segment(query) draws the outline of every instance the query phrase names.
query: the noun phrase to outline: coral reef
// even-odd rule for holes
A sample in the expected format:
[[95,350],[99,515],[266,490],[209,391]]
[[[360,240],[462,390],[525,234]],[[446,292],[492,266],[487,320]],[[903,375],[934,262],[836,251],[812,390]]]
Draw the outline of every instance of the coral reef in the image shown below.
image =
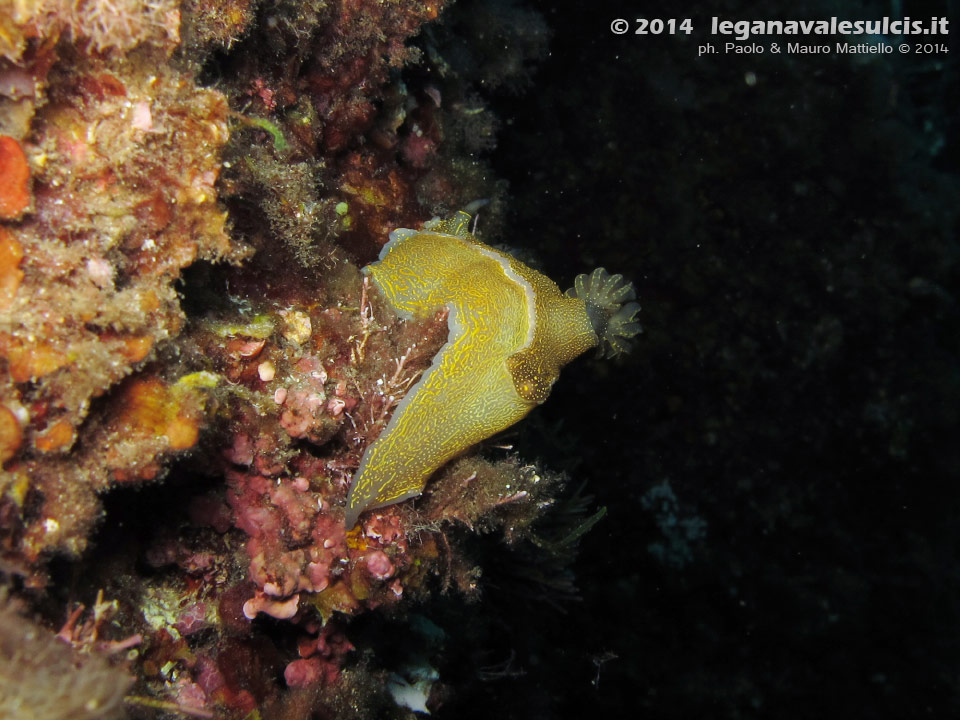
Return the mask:
[[62,35],[68,38],[76,45],[92,51],[129,51],[142,44],[149,44],[169,52],[179,43],[180,11],[176,0],[150,0],[146,2],[133,2],[129,0],[26,0],[7,4],[0,11],[4,31],[0,39],[0,56],[14,62],[30,51],[30,46],[38,37],[44,41],[55,40]]
[[[565,478],[494,450],[494,459],[469,454],[439,470],[421,501],[371,511],[345,528],[344,505],[361,459],[448,338],[448,311],[439,306],[402,322],[361,271],[397,227],[420,227],[426,219],[485,198],[482,227],[493,236],[502,219],[504,189],[481,156],[493,147],[498,122],[485,103],[484,88],[523,85],[546,37],[539,15],[508,6],[520,29],[501,21],[493,39],[526,37],[496,63],[453,68],[446,29],[429,36],[446,3],[407,0],[344,2],[84,1],[38,0],[0,7],[0,489],[0,572],[5,586],[44,615],[79,652],[112,651],[134,680],[129,690],[123,673],[89,659],[63,682],[111,690],[84,705],[91,717],[113,713],[125,692],[128,717],[179,716],[241,718],[365,717],[400,711],[388,685],[410,684],[416,709],[438,708],[453,691],[438,678],[441,657],[383,659],[362,629],[365,618],[403,618],[414,604],[451,591],[475,600],[483,589],[479,535],[533,559],[549,554],[547,574],[569,595],[572,546],[539,529],[565,493]],[[549,283],[553,303],[579,308],[585,348],[596,340],[580,300],[566,299]],[[466,13],[466,25],[489,22],[488,15]],[[564,519],[577,526],[586,510],[580,507]],[[11,668],[0,668],[0,680],[21,678]]]
[[[537,537],[537,522],[564,489],[564,479],[510,459],[494,462],[478,457],[468,457],[443,468],[431,482],[430,493],[417,508],[404,504],[365,514],[356,529],[343,526],[348,485],[365,448],[381,432],[402,395],[425,369],[447,336],[445,313],[405,323],[390,314],[368,284],[352,271],[353,289],[338,294],[342,305],[295,306],[264,300],[248,308],[249,323],[229,322],[207,314],[182,337],[183,359],[192,364],[207,364],[200,377],[224,379],[215,390],[219,429],[208,436],[218,450],[203,458],[203,474],[226,480],[201,491],[180,489],[180,512],[170,512],[167,529],[144,539],[141,552],[157,575],[134,596],[106,580],[111,589],[128,599],[124,627],[145,637],[135,693],[160,702],[238,717],[258,709],[263,714],[322,705],[338,716],[355,717],[355,707],[391,707],[384,668],[357,663],[350,620],[374,610],[392,615],[449,588],[476,598],[480,571],[470,549],[473,533],[493,533],[515,546]],[[138,392],[149,398],[176,395],[182,382],[170,387],[152,382]],[[276,621],[288,626],[282,635],[294,638],[295,654],[276,645]],[[168,428],[179,416],[152,414]],[[214,642],[220,633],[233,640]],[[281,675],[283,685],[266,678]]]
[[[99,511],[94,494],[117,481],[156,477],[160,467],[154,460],[192,446],[197,428],[171,426],[164,418],[178,414],[195,427],[200,416],[165,391],[161,374],[177,371],[171,366],[146,373],[144,381],[118,385],[125,377],[159,359],[185,322],[174,285],[181,270],[199,258],[240,260],[244,253],[227,235],[225,213],[217,205],[218,152],[227,138],[227,105],[221,94],[200,87],[165,63],[164,50],[145,46],[127,60],[86,52],[78,45],[48,45],[32,40],[21,61],[33,77],[43,101],[34,108],[28,137],[4,138],[6,178],[16,177],[16,187],[24,186],[19,157],[29,158],[32,198],[29,213],[3,228],[4,300],[0,318],[0,350],[7,372],[0,402],[17,423],[16,442],[8,441],[5,487],[24,511],[18,550],[30,564],[50,550],[80,551]],[[114,431],[124,435],[122,444],[109,442]],[[14,192],[4,186],[6,205]]]

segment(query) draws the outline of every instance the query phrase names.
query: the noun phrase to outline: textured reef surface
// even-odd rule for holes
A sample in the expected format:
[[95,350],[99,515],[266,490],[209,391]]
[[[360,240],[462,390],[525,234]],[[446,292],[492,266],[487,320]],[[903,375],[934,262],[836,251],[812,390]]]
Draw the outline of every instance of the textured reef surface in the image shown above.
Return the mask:
[[[552,3],[524,0],[0,0],[0,718],[16,720],[108,719],[319,720],[432,716],[457,718],[706,717],[946,717],[960,714],[958,675],[960,409],[960,73],[954,55],[697,55],[711,18],[818,19],[840,13],[835,2],[645,2]],[[583,299],[556,352],[508,356],[508,370],[450,399],[406,427],[437,428],[435,438],[405,431],[390,467],[427,453],[431,462],[407,485],[365,472],[433,371],[469,356],[448,347],[500,329],[473,310],[513,312],[540,287],[558,304]],[[408,239],[431,240],[432,217],[463,222],[441,227],[521,285],[501,286],[419,261],[415,283],[384,261]],[[488,410],[513,383],[511,423],[550,394],[549,401],[499,435],[469,435],[459,424]],[[949,2],[846,3],[850,19],[949,14]],[[612,19],[692,17],[693,34],[612,35]],[[506,344],[558,345],[520,313]],[[420,285],[458,298],[409,311],[402,304]],[[615,274],[577,275],[602,265],[634,281],[644,312]],[[599,356],[570,363],[554,387],[558,364],[597,343]]]
[[[498,238],[506,190],[487,164],[498,124],[483,93],[519,91],[545,47],[546,29],[539,15],[507,4],[496,10],[470,5],[446,23],[441,2],[176,2],[26,0],[0,4],[0,458],[0,576],[0,712],[5,718],[166,717],[274,718],[402,716],[441,708],[456,692],[440,678],[445,631],[416,610],[433,598],[454,608],[479,599],[486,542],[541,568],[540,593],[559,603],[576,595],[567,566],[580,535],[602,515],[561,475],[520,459],[502,439],[479,453],[470,446],[494,433],[471,434],[431,468],[444,464],[418,503],[393,504],[343,520],[347,494],[362,457],[447,341],[450,320],[444,303],[402,320],[359,269],[374,259],[395,227],[413,228],[482,199],[478,232]],[[578,307],[586,336],[575,354],[599,342],[582,299],[566,298],[547,280],[555,302]],[[498,389],[480,386],[474,403],[496,402]],[[433,439],[414,435],[403,440],[413,453]],[[458,407],[454,396],[436,402],[434,413]],[[458,38],[479,28],[478,39],[465,45]]]

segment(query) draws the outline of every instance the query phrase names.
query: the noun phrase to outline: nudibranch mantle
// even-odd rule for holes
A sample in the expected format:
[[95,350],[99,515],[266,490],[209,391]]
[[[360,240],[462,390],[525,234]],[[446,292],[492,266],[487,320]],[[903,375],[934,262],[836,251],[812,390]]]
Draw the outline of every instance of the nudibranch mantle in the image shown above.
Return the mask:
[[389,505],[419,495],[433,472],[467,448],[516,423],[546,399],[561,367],[600,342],[583,298],[565,296],[553,281],[507,254],[478,241],[468,231],[470,216],[462,211],[446,221],[433,220],[421,230],[398,229],[392,232],[377,261],[363,269],[392,309],[404,319],[428,317],[444,307],[448,310],[449,339],[416,384],[407,391],[381,435],[368,447],[353,478],[347,501],[346,526],[352,528],[363,511]]

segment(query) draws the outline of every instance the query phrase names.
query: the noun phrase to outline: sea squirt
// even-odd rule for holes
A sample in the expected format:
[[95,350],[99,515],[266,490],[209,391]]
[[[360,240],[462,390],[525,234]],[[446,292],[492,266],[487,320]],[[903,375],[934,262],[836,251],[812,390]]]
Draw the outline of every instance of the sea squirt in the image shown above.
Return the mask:
[[363,511],[397,503],[420,494],[432,472],[468,447],[516,423],[546,399],[561,367],[592,347],[600,346],[601,354],[614,355],[626,350],[624,339],[639,333],[632,285],[602,269],[577,277],[575,287],[564,295],[552,280],[507,254],[478,241],[468,231],[470,215],[462,211],[446,221],[429,221],[422,230],[396,229],[375,262],[364,269],[387,302],[401,318],[427,317],[443,307],[448,309],[449,338],[419,381],[406,393],[380,436],[368,447],[353,478],[347,501],[346,526],[353,527]]

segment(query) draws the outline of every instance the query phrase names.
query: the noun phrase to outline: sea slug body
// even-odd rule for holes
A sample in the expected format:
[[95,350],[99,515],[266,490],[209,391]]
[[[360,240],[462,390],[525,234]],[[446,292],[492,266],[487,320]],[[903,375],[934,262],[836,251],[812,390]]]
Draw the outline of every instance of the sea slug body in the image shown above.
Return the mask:
[[[553,281],[503,252],[479,242],[467,230],[471,216],[461,211],[449,220],[429,222],[422,231],[395,229],[377,261],[364,269],[389,305],[403,318],[426,317],[445,307],[448,311],[449,339],[417,383],[407,392],[379,437],[368,447],[355,474],[347,500],[346,525],[353,528],[362,512],[419,496],[432,472],[468,447],[516,423],[546,399],[561,367],[592,347],[607,341],[601,336],[614,325],[606,322],[613,313],[620,313],[615,331],[628,337],[640,331],[633,318],[639,306],[617,302],[609,312],[573,291],[565,296]],[[632,300],[632,288],[619,284],[622,278],[602,272],[602,281],[592,285],[607,287],[606,300]],[[610,295],[610,277],[618,289]],[[589,291],[591,283],[577,282]],[[604,318],[601,326],[594,316]]]

